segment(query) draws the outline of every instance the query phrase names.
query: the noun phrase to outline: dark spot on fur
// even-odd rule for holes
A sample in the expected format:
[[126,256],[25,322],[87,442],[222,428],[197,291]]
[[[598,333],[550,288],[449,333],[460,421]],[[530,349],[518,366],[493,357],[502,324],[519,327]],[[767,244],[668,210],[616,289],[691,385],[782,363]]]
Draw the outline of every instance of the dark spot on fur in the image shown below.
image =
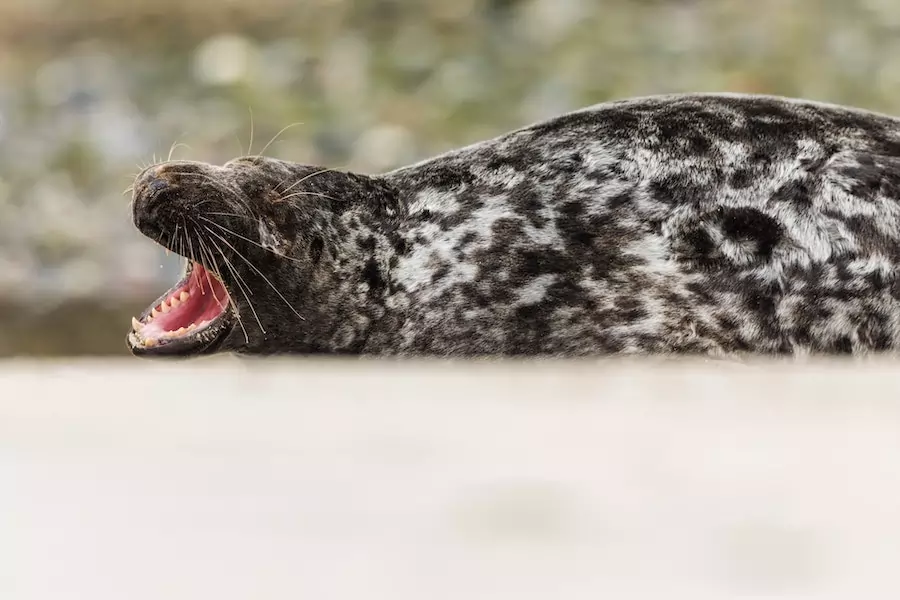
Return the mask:
[[886,351],[893,347],[893,339],[890,333],[891,329],[889,322],[884,315],[874,312],[867,315],[864,322],[858,330],[858,335],[861,342],[877,352]]
[[739,328],[739,324],[735,319],[728,315],[719,315],[717,318],[718,326],[724,331],[730,333],[736,333]]
[[866,254],[881,254],[895,261],[900,260],[900,241],[889,234],[885,233],[871,217],[859,215],[855,215],[842,219],[850,232],[855,236],[862,251]]
[[728,237],[734,240],[747,240],[755,242],[757,254],[763,258],[768,259],[776,246],[782,240],[783,228],[774,218],[755,209],[746,207],[722,210],[721,225],[723,233]]
[[776,317],[777,302],[781,295],[775,284],[769,284],[750,280],[746,281],[735,282],[740,288],[744,288],[745,305],[755,321],[768,330],[773,331],[777,330],[775,321]]
[[453,229],[465,223],[469,218],[468,213],[461,211],[447,215],[443,215],[438,221],[441,230],[448,231]]
[[753,185],[755,178],[754,173],[749,169],[744,168],[736,170],[732,173],[729,183],[732,188],[739,189],[743,189],[751,187]]
[[397,253],[402,256],[407,254],[408,250],[408,245],[405,239],[401,237],[399,237],[394,240],[393,245],[394,248]]
[[617,210],[625,206],[633,203],[633,190],[619,193],[609,199],[607,205],[610,210]]
[[655,201],[672,206],[687,206],[700,204],[710,195],[710,188],[693,182],[687,174],[679,174],[652,181],[649,190],[652,197]]
[[799,160],[800,164],[803,169],[809,173],[813,173],[817,172],[823,168],[827,162],[828,156],[836,152],[835,148],[829,148],[827,151],[819,156],[813,157],[806,157]]
[[449,265],[446,263],[441,263],[439,267],[433,272],[431,279],[431,283],[433,284],[437,283],[445,277],[449,273],[450,269]]
[[857,164],[843,167],[839,171],[842,175],[850,180],[848,191],[854,196],[870,202],[875,201],[881,194],[894,199],[900,198],[900,159],[889,156],[882,156],[859,153],[854,155]]
[[887,290],[891,283],[885,275],[885,274],[878,270],[873,270],[865,275],[864,279],[867,285],[875,291]]
[[578,173],[583,169],[584,163],[584,157],[582,153],[577,151],[570,154],[560,156],[556,164],[557,169],[561,172],[566,173]]
[[580,246],[589,246],[595,237],[595,233],[589,230],[581,216],[584,211],[584,204],[580,201],[565,203],[560,210],[560,216],[557,220],[557,225],[562,233],[570,243]]
[[467,231],[460,239],[458,245],[458,249],[463,249],[469,245],[477,239],[477,234],[473,231]]
[[697,228],[689,231],[685,234],[684,239],[687,245],[688,253],[689,258],[707,258],[713,253],[715,246],[713,239],[705,229],[701,228]]
[[709,153],[712,148],[712,144],[707,136],[697,135],[692,135],[687,137],[688,150],[691,155],[704,155]]
[[362,272],[362,280],[367,283],[371,294],[379,294],[385,290],[386,284],[374,258],[370,258],[366,263]]
[[357,238],[357,244],[360,250],[367,251],[373,251],[376,245],[376,241],[374,236],[369,236],[365,238]]
[[624,296],[617,301],[616,306],[619,312],[621,319],[627,322],[635,322],[646,318],[649,315],[646,309],[637,298]]
[[519,255],[512,275],[523,283],[535,277],[547,274],[556,274],[565,273],[577,268],[577,263],[559,251],[548,246],[531,249],[526,249]]
[[540,195],[538,191],[533,185],[527,184],[522,184],[514,188],[511,195],[512,203],[518,214],[526,218],[533,227],[538,228],[542,228],[548,219],[538,213],[544,206]]
[[472,175],[468,168],[451,165],[433,165],[428,166],[423,174],[425,182],[430,186],[436,188],[451,189],[455,189],[464,184],[472,183],[473,179]]
[[810,206],[812,203],[812,194],[806,181],[799,179],[795,179],[783,185],[771,195],[771,201],[777,203],[786,203],[801,207]]

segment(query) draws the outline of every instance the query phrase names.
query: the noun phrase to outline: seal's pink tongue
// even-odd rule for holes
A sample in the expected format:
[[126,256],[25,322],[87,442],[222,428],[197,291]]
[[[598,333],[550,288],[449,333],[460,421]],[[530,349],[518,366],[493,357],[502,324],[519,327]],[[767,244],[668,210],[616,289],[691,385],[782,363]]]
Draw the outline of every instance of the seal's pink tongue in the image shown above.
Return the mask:
[[229,302],[228,294],[221,282],[199,263],[194,263],[190,276],[184,285],[173,290],[166,299],[153,309],[142,333],[150,335],[159,335],[170,332],[182,333],[212,320],[223,313]]

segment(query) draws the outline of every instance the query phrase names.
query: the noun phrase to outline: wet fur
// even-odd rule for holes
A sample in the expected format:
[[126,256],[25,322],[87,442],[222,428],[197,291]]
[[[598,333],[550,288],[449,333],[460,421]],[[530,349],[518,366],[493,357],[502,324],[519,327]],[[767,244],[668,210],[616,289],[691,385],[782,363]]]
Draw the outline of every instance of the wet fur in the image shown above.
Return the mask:
[[[614,353],[780,354],[893,352],[900,341],[900,120],[842,107],[760,96],[686,95],[635,99],[604,104],[563,116],[376,177],[344,173],[262,157],[245,157],[219,167],[203,163],[171,162],[149,168],[135,182],[134,220],[141,232],[171,247],[176,221],[203,217],[271,281],[271,286],[217,238],[213,237],[253,292],[245,298],[229,269],[219,268],[243,319],[217,349],[251,353],[337,353],[395,355],[596,355]],[[299,319],[271,287],[276,287],[304,319]]]

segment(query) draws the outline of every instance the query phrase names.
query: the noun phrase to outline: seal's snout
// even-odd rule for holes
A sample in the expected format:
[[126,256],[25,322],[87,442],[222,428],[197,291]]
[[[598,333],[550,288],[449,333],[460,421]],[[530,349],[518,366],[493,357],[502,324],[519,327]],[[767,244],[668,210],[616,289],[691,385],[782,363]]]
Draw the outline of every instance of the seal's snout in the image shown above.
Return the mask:
[[134,224],[140,231],[149,237],[158,239],[162,231],[159,221],[159,209],[165,201],[165,192],[171,188],[170,183],[159,174],[159,170],[154,167],[143,172],[139,177],[134,187],[133,204],[132,208]]

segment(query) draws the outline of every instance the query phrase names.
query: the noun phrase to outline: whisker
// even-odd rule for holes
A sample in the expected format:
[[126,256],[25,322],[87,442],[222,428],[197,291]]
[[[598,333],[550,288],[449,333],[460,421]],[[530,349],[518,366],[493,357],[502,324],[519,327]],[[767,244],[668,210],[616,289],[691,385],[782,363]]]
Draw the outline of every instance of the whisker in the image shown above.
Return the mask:
[[167,157],[166,162],[170,162],[173,154],[174,150],[180,147],[185,148],[192,151],[192,148],[185,144],[175,142],[170,148],[169,153]]
[[[188,243],[190,256],[190,260],[193,262],[197,262],[194,252],[193,248],[192,239],[190,235],[186,235]],[[201,285],[201,295],[205,295],[205,294]]]
[[[237,198],[243,208],[247,208],[249,215],[243,215],[232,213],[223,213],[207,212],[204,214],[220,214],[233,216],[251,219],[258,222],[260,219],[253,212],[247,202],[240,198]],[[195,205],[194,209],[198,209],[215,201],[214,199],[205,199]]]
[[[233,311],[240,327],[245,337],[245,342],[249,344],[249,336],[245,327],[243,323],[243,319],[235,307],[234,311]],[[211,259],[215,264],[216,271],[219,271],[219,267],[217,262],[215,260],[215,255],[210,248],[209,253]],[[223,280],[221,273],[218,274],[219,278]],[[211,243],[213,243],[212,240],[207,240]],[[249,299],[248,304],[249,306]]]
[[[228,258],[220,246],[212,239],[206,240],[215,247],[235,278],[235,282],[247,301],[248,305],[253,313],[257,321],[261,331],[265,333],[264,329],[249,298],[253,293],[249,286]],[[209,233],[213,233],[206,225],[201,226]]]
[[272,249],[264,246],[257,242],[241,235],[222,225],[202,216],[198,217],[230,234],[265,250],[270,252],[276,256],[302,264],[304,262],[295,258],[287,256]]
[[222,216],[229,216],[256,220],[255,218],[250,216],[236,213],[222,212],[206,212],[205,215]]
[[212,230],[208,229],[209,233],[219,239],[230,248],[234,251],[236,255],[246,262],[247,265],[263,279],[294,313],[299,318],[304,321],[307,320],[302,316],[296,310],[290,303],[268,278],[229,242],[223,237]]
[[283,133],[294,126],[302,125],[305,124],[301,122],[297,122],[286,126],[279,131],[263,148],[261,152],[255,156],[259,157],[263,156],[265,152],[276,139]]
[[183,215],[181,218],[182,226],[182,236],[178,239],[179,249],[179,253],[184,259],[186,263],[185,269],[187,272],[187,267],[191,260],[187,255],[186,249],[187,249],[188,238],[187,223],[186,219]]
[[[334,171],[334,169],[329,168],[325,168],[318,171],[316,171],[301,178],[297,181],[292,184],[287,188],[279,193],[285,193],[294,187],[306,181],[312,177],[329,172]],[[275,189],[276,193],[278,190],[278,185]]]
[[[238,288],[244,296],[251,311],[262,333],[267,334],[250,299],[248,294],[249,288],[243,280],[223,251],[213,239],[208,240],[219,253],[232,274],[235,278],[235,282]],[[243,323],[240,314],[236,311],[237,317],[245,336],[245,341],[249,344],[249,337]],[[209,228],[204,226],[205,230]]]
[[[216,268],[210,264],[210,267],[204,269],[207,281],[210,287],[211,293],[212,293],[217,304],[224,310],[225,306],[217,296],[215,289],[211,281],[210,274],[210,270],[213,269],[213,274],[217,276],[221,279],[221,273],[218,273]],[[209,257],[209,251],[206,247],[202,236],[198,236],[198,242],[200,247],[201,255],[204,256]]]
[[248,150],[248,154],[252,153],[253,142],[254,136],[254,123],[253,116],[252,107],[248,106],[249,115],[250,121],[250,134]]
[[[215,243],[215,240],[209,239],[208,241],[215,246],[220,253],[222,257],[225,261],[227,265],[232,267],[232,272],[241,285],[242,283],[249,294],[252,295],[253,291],[240,274],[234,269],[233,264],[227,257],[224,252],[219,245]],[[213,233],[206,225],[201,226],[210,233]],[[248,301],[249,304],[249,298]]]
[[336,198],[327,195],[323,193],[307,191],[298,191],[279,198],[279,201],[284,201],[294,197],[306,195],[311,196],[315,196],[320,197],[331,200],[335,202],[339,202]]
[[178,235],[179,231],[180,223],[176,222],[176,225],[175,230],[173,236],[173,245],[175,246],[176,250],[177,251],[179,247],[179,239]]
[[221,182],[208,175],[204,173],[193,172],[173,171],[168,171],[167,174],[182,176],[186,177],[189,176],[200,177],[205,179],[215,184],[221,184]]

